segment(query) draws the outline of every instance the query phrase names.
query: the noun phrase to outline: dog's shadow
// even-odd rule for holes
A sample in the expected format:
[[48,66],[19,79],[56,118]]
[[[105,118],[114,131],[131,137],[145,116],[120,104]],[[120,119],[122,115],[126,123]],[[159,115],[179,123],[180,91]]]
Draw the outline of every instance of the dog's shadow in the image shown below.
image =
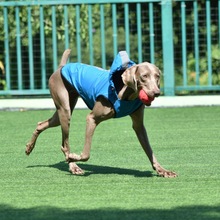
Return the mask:
[[[109,174],[128,175],[134,176],[137,177],[150,177],[157,176],[155,173],[154,175],[152,171],[142,171],[131,169],[114,167],[106,166],[95,165],[89,164],[82,163],[78,164],[80,168],[82,168],[85,172],[82,176],[88,176],[98,174],[108,175]],[[62,161],[60,162],[55,164],[49,165],[40,165],[28,166],[27,168],[46,167],[54,168],[64,172],[67,172],[68,170],[68,165],[66,162]]]

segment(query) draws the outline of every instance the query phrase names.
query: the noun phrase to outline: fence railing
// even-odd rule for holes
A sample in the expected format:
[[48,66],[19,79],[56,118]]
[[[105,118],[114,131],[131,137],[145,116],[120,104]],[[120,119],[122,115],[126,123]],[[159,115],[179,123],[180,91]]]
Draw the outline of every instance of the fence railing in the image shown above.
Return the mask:
[[0,95],[40,95],[49,94],[47,83],[49,77],[57,67],[61,55],[65,48],[72,48],[71,62],[82,62],[105,68],[109,68],[114,57],[120,50],[126,50],[132,60],[138,63],[145,61],[149,61],[156,64],[163,71],[162,90],[165,95],[170,95],[198,91],[220,91],[220,49],[220,0],[216,1],[205,0],[201,1],[193,0],[147,0],[131,0],[121,1],[111,0],[107,1],[101,0],[55,0],[28,0],[26,1],[6,1],[0,2],[0,51],[0,69],[2,73],[0,81]]

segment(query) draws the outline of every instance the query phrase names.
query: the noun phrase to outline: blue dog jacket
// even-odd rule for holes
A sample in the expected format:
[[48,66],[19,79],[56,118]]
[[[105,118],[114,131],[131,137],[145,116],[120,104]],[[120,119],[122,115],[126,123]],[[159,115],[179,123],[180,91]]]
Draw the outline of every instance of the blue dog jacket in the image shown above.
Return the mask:
[[138,98],[134,100],[130,100],[128,101],[119,99],[112,79],[113,75],[119,73],[119,71],[122,71],[136,64],[128,58],[128,54],[124,51],[120,51],[114,60],[110,70],[106,70],[101,68],[85,64],[79,63],[71,63],[67,64],[61,69],[61,73],[64,78],[77,90],[80,96],[84,101],[88,107],[88,108],[92,110],[95,104],[96,100],[100,95],[108,99],[112,104],[114,108],[115,112],[115,117],[117,118],[129,115],[138,109],[143,103]]

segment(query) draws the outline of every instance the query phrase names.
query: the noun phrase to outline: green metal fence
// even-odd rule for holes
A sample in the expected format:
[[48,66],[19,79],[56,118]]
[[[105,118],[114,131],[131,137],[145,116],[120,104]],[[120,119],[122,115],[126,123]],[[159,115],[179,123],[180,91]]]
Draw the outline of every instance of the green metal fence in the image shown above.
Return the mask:
[[182,94],[199,91],[220,91],[220,53],[219,49],[220,43],[220,0],[213,1],[207,0],[173,0],[141,0],[137,1],[133,0],[120,1],[112,0],[107,1],[101,0],[34,0],[26,1],[6,1],[0,2],[0,45],[0,67],[2,72],[0,82],[0,95],[42,95],[49,94],[47,83],[49,77],[57,67],[62,53],[65,48],[72,48],[71,62],[82,62],[105,68],[109,68],[114,57],[120,50],[126,50],[134,61],[138,63],[145,61],[149,61],[159,66],[163,73],[162,92],[166,95]]

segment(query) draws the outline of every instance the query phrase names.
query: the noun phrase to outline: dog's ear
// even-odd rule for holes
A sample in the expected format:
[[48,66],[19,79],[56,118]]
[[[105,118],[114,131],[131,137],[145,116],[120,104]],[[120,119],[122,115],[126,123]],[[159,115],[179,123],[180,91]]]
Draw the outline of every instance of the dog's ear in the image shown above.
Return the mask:
[[139,73],[139,66],[137,65],[135,65],[131,67],[127,69],[126,69],[122,75],[122,80],[125,85],[133,89],[135,93],[136,92],[138,91],[138,89],[137,82],[140,74]]
[[139,67],[138,65],[135,65],[131,67],[127,69],[126,69],[122,75],[122,80],[124,84],[123,88],[122,88],[118,94],[118,97],[122,100],[134,100],[138,95],[138,87]]

